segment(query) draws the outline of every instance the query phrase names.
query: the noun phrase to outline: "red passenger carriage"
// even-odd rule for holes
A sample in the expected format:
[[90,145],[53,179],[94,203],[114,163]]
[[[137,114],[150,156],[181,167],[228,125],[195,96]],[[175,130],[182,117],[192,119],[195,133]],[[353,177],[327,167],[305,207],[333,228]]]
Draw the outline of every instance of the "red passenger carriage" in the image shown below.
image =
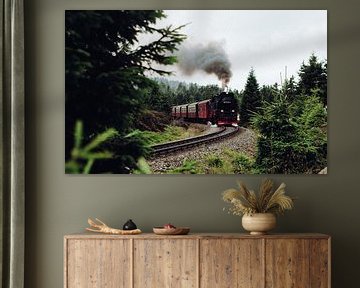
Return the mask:
[[181,118],[188,121],[192,121],[205,123],[209,121],[214,124],[221,126],[231,126],[229,125],[238,126],[238,105],[237,101],[232,93],[223,92],[218,95],[213,97],[213,98],[194,103],[181,105],[172,107],[172,116],[175,118]]

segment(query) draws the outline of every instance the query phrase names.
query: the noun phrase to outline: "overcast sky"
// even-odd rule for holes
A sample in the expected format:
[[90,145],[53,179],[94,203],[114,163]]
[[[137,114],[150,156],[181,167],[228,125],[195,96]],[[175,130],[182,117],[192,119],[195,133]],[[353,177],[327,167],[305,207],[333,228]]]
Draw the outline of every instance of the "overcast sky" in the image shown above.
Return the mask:
[[[209,10],[166,10],[168,17],[160,21],[158,26],[171,25],[175,26],[190,23],[181,31],[189,37],[185,41],[192,44],[214,42],[221,42],[229,58],[233,75],[229,84],[231,88],[243,89],[250,69],[254,68],[259,85],[280,83],[280,71],[284,77],[285,66],[287,66],[287,72],[288,78],[292,75],[296,76],[302,62],[307,60],[312,52],[322,60],[327,59],[327,10],[321,10]],[[220,84],[216,76],[199,72],[189,76],[184,75],[173,66],[170,70],[175,70],[176,75],[168,77],[177,80],[202,84]]]

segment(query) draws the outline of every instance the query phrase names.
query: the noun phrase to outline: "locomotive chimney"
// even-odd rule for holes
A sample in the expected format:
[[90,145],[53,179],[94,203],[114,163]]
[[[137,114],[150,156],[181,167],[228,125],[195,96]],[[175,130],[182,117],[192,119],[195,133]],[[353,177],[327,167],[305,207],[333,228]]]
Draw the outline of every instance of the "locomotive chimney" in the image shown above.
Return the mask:
[[221,83],[221,87],[223,92],[228,93],[229,92],[229,88],[226,82],[227,81],[222,80]]

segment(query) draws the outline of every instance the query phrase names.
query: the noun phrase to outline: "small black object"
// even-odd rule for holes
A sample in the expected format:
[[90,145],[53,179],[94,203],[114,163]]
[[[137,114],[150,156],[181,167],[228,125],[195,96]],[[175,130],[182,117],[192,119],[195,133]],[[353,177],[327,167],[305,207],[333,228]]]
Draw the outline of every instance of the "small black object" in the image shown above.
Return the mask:
[[129,219],[123,226],[123,230],[132,230],[137,229],[137,228],[136,224],[131,220],[133,219]]

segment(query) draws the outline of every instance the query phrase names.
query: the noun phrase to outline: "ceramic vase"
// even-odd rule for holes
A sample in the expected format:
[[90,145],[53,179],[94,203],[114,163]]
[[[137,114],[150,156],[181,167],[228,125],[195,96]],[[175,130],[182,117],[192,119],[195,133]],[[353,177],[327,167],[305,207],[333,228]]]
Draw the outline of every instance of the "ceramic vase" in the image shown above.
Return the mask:
[[248,215],[243,215],[242,220],[242,225],[245,230],[249,231],[251,235],[262,235],[275,228],[276,224],[276,218],[274,214],[270,213],[254,213],[256,214]]

